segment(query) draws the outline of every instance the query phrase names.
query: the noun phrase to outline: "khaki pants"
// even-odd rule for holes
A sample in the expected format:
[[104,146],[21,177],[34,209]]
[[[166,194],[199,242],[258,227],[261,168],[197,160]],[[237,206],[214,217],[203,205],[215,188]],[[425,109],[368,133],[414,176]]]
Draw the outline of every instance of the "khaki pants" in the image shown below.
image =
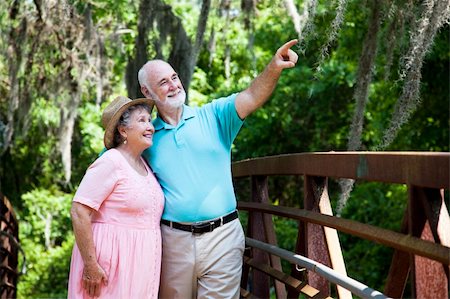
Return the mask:
[[230,298],[239,298],[243,256],[245,241],[243,230],[238,218],[210,232],[201,234],[195,234],[171,228],[165,225],[161,225],[163,243],[162,268],[159,298],[164,299],[177,298],[181,299],[196,298],[209,298],[213,299]]

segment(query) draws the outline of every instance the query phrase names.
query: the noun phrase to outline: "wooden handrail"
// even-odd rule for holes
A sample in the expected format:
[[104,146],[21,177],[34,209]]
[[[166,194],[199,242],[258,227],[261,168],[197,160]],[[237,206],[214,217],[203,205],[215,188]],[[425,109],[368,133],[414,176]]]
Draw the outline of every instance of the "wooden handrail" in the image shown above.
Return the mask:
[[302,153],[281,155],[243,160],[233,163],[232,168],[233,177],[237,178],[258,175],[304,175],[356,179],[379,182],[409,184],[424,187],[450,189],[449,171],[450,153],[418,152],[317,152],[315,153]]
[[270,205],[261,203],[239,202],[239,209],[241,210],[261,212],[279,216],[300,221],[317,224],[323,226],[334,228],[342,232],[346,233],[379,243],[387,246],[435,260],[450,266],[450,248],[439,244],[434,243],[415,237],[376,227],[372,225],[366,224],[351,220],[335,217],[301,209],[279,206]]

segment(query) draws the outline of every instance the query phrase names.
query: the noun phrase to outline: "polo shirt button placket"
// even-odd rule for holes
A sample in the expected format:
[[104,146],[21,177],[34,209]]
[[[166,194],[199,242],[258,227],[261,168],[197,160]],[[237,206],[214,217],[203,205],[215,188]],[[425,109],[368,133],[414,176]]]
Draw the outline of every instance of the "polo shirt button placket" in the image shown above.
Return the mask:
[[182,126],[182,124],[181,123],[178,127],[174,128],[174,135],[175,141],[178,147],[184,145],[185,141],[180,132],[179,132]]

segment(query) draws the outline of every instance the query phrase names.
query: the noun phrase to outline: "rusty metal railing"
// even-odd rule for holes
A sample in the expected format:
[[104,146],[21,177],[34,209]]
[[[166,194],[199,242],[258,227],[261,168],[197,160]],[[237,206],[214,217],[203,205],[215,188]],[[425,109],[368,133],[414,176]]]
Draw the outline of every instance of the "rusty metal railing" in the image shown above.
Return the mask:
[[[283,155],[245,160],[233,164],[233,176],[236,180],[245,177],[251,177],[251,202],[238,202],[239,210],[249,211],[247,236],[272,245],[277,245],[271,214],[297,220],[299,224],[295,253],[321,263],[346,276],[346,270],[337,231],[375,242],[395,249],[383,293],[388,297],[402,298],[408,280],[411,282],[411,296],[418,298],[447,298],[449,293],[450,237],[450,218],[444,199],[444,190],[449,190],[449,172],[450,153],[412,152],[328,152]],[[354,221],[333,216],[328,193],[328,178],[340,178],[407,185],[408,197],[401,230],[397,232]],[[309,298],[331,296],[329,281],[316,273],[293,267],[290,273],[282,273],[280,258],[263,250],[251,248],[245,259],[242,284],[243,296],[251,296],[247,288],[250,269],[252,269],[251,294],[257,297],[265,298],[269,296],[270,281],[269,277],[275,281],[273,285],[277,298],[297,298],[300,293]],[[268,182],[269,176],[291,175],[304,177],[304,196],[302,209],[270,205],[268,191]],[[341,298],[351,298],[350,291],[337,285],[337,295]]]
[[16,298],[17,292],[16,293],[17,280],[19,275],[18,268],[18,255],[20,246],[18,240],[18,225],[14,211],[8,199],[4,195],[0,193],[0,263],[0,298]]

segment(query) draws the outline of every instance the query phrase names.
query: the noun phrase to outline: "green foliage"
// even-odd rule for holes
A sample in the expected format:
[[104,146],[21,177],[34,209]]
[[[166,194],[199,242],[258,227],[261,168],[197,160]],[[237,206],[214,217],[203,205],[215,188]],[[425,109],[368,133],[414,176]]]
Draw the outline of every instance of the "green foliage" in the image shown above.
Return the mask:
[[18,298],[67,298],[67,285],[71,254],[74,242],[73,236],[69,234],[68,239],[59,246],[52,248],[46,249],[42,246],[34,243],[30,240],[26,239],[20,242],[27,253],[27,272],[19,277],[18,290]]
[[[273,216],[273,222],[275,229],[276,234],[279,247],[290,251],[295,253],[296,242],[298,234],[298,222],[290,219],[286,219],[279,217]],[[284,273],[290,273],[292,268],[292,264],[282,259],[282,268]]]
[[[349,219],[387,229],[399,232],[402,219],[406,210],[407,198],[408,198],[406,185],[389,185],[378,183],[364,183],[355,185],[350,198],[345,208],[342,212],[342,218]],[[393,249],[345,234],[340,234],[340,241],[343,248],[344,259],[347,267],[348,275],[378,290],[383,290],[393,253]]]
[[78,163],[74,163],[72,167],[73,172],[72,181],[77,186],[89,165],[96,159],[104,147],[103,138],[104,131],[100,124],[101,122],[101,112],[104,107],[106,107],[106,103],[101,107],[88,102],[84,106],[80,107],[79,112],[78,126],[79,130],[76,131],[72,145],[73,147],[72,154],[74,159]]
[[57,148],[57,136],[59,121],[59,111],[57,107],[48,104],[47,100],[43,98],[37,98],[33,103],[31,108],[30,115],[29,128],[21,135],[16,135],[15,146],[12,150],[12,155],[15,163],[16,171],[23,174],[20,182],[24,191],[28,191],[35,186],[39,186],[42,188],[48,188],[61,179],[62,175]]
[[66,237],[66,232],[71,230],[70,211],[72,195],[60,192],[59,190],[45,189],[36,189],[23,195],[22,198],[24,205],[20,219],[22,222],[21,231],[24,235],[31,236],[38,243],[51,247],[61,243]]
[[71,253],[74,242],[73,235],[71,231],[70,208],[72,195],[61,192],[57,190],[36,189],[27,193],[22,196],[23,206],[19,217],[20,224],[19,237],[26,260],[24,273],[20,277],[18,287],[19,292],[18,297],[23,298],[63,298],[67,297],[67,284]]

